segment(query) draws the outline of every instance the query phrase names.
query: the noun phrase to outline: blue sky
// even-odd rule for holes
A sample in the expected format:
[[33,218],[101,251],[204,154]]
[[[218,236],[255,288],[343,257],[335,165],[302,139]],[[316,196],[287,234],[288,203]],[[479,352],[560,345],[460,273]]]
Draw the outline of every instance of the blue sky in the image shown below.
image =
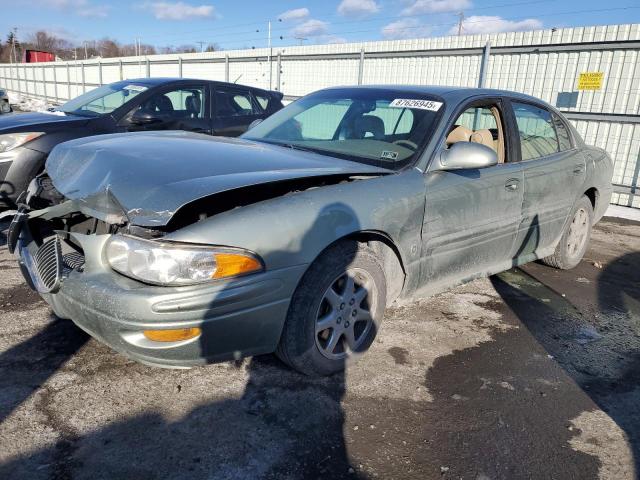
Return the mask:
[[556,27],[640,22],[640,5],[637,0],[613,0],[605,2],[597,0],[310,0],[303,1],[283,0],[120,0],[109,2],[90,0],[0,0],[4,12],[0,24],[0,34],[3,38],[11,28],[17,27],[19,39],[41,28],[76,42],[110,37],[124,43],[133,43],[136,37],[141,37],[142,42],[160,46],[191,44],[198,42],[216,43],[224,49],[267,46],[267,20],[273,21],[273,45],[309,44],[446,35],[457,30],[457,12],[465,12],[463,33],[483,33]]

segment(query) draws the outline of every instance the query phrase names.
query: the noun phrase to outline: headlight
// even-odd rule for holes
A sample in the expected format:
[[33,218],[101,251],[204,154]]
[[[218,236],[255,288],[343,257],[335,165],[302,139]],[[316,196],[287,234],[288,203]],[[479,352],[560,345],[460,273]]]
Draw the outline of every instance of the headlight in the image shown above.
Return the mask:
[[43,132],[23,132],[19,133],[15,133],[7,134],[0,135],[0,153],[9,151],[21,146],[39,137],[45,133]]
[[106,259],[113,269],[127,276],[147,283],[159,285],[189,285],[209,282],[213,280],[234,277],[262,271],[263,267],[262,262],[254,255],[244,250],[227,248],[193,246],[186,244],[161,243],[122,235],[114,235],[107,242],[105,249]]

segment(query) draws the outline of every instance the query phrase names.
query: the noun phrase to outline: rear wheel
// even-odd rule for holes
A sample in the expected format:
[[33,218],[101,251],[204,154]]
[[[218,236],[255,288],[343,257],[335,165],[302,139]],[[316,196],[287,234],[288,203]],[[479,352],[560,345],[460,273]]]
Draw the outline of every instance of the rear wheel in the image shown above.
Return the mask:
[[565,229],[553,255],[543,258],[542,262],[555,268],[562,269],[571,269],[578,265],[582,259],[588,247],[593,220],[593,208],[591,202],[588,197],[584,196],[576,203],[571,214],[570,220]]
[[298,371],[310,375],[327,375],[343,370],[346,362],[356,358],[368,349],[375,338],[381,322],[386,304],[386,282],[381,262],[370,248],[356,242],[341,242],[326,250],[310,267],[303,277],[293,296],[278,349],[276,353],[286,363]]

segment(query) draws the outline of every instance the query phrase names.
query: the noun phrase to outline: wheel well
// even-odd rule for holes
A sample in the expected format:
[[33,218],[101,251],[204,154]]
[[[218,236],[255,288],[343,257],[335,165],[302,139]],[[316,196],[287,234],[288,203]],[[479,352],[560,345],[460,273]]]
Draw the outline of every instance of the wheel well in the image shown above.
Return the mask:
[[387,283],[387,304],[391,304],[401,293],[404,286],[406,273],[399,250],[395,244],[388,236],[381,232],[373,231],[361,231],[349,235],[340,240],[347,239],[351,239],[361,243],[365,243],[377,253],[383,262],[383,266]]
[[598,197],[599,194],[596,188],[592,187],[585,192],[584,195],[588,197],[591,202],[593,209],[595,210]]

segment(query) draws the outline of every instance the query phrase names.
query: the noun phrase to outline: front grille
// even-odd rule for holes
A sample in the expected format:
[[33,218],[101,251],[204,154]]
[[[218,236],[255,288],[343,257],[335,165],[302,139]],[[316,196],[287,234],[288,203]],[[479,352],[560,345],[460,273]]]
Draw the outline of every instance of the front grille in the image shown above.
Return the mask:
[[84,255],[82,253],[75,251],[71,251],[62,255],[63,267],[64,272],[67,273],[73,270],[82,271],[84,267],[85,259]]
[[41,245],[38,249],[34,257],[35,274],[39,277],[40,282],[39,289],[42,293],[53,293],[59,288],[62,274],[62,257],[60,241],[58,237],[54,236]]

